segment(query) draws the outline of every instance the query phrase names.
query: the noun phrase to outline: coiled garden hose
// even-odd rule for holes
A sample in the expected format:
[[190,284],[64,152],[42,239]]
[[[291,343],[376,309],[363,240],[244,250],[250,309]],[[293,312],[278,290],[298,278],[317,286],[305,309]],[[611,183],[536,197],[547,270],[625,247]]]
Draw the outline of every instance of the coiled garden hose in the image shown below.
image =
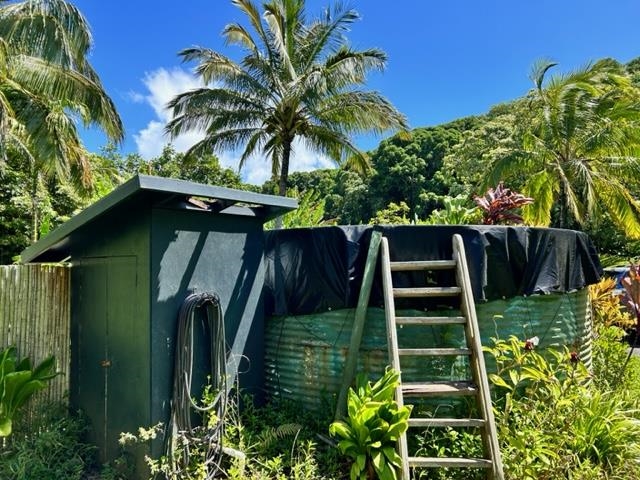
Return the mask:
[[[166,443],[167,458],[173,462],[173,470],[178,474],[189,465],[190,447],[205,452],[205,462],[207,474],[207,480],[212,479],[220,472],[221,457],[223,452],[224,418],[227,405],[227,381],[224,318],[219,298],[215,293],[194,293],[186,298],[179,311],[175,354],[173,392],[169,433]],[[196,320],[196,312],[200,309],[204,309],[204,330],[208,334],[210,346],[209,366],[210,380],[210,391],[213,397],[209,404],[203,405],[199,398],[195,399],[191,396],[193,375],[194,345],[194,324]],[[216,420],[207,422],[201,426],[193,427],[191,417],[193,409],[206,415],[207,418]]]

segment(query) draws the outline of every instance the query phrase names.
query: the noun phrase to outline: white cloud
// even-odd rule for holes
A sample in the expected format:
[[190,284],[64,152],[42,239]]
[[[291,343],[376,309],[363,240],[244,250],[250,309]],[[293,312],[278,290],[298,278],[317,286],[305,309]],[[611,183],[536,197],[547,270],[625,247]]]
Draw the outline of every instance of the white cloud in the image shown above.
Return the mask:
[[[165,125],[171,118],[171,113],[166,107],[167,103],[177,95],[186,91],[201,87],[202,83],[194,76],[185,70],[178,68],[170,69],[161,68],[146,74],[142,81],[146,89],[146,93],[134,92],[129,92],[128,96],[134,103],[145,103],[153,109],[156,118],[149,121],[147,126],[133,135],[139,154],[146,159],[151,159],[160,155],[164,147],[170,141],[164,132]],[[320,168],[326,168],[334,166],[333,162],[327,158],[311,151],[300,141],[294,142],[290,168],[290,172],[299,171],[308,171]],[[255,155],[247,160],[241,172],[243,181],[259,185],[271,177],[271,166],[269,160],[261,155]],[[171,142],[176,151],[183,152],[204,137],[201,132],[193,131],[179,136]],[[223,166],[237,170],[240,157],[240,152],[225,152],[218,155],[220,161]]]
[[145,99],[145,96],[138,92],[133,91],[129,91],[131,92],[128,92],[127,96],[132,102],[137,103],[144,103]]
[[[154,110],[155,118],[149,122],[145,128],[133,135],[139,153],[143,158],[150,159],[159,155],[169,140],[164,131],[165,124],[171,119],[172,113],[165,107],[169,101],[179,94],[202,86],[201,82],[193,75],[180,68],[168,69],[160,68],[152,72],[147,73],[142,81],[147,91],[146,93],[130,92],[129,97],[134,103],[146,103]],[[190,132],[176,138],[171,142],[177,151],[184,152],[204,136],[199,132]]]
[[[309,150],[302,141],[296,139],[294,142],[290,164],[289,172],[302,171],[309,171],[317,169],[334,167],[335,163],[327,157]],[[248,183],[260,185],[271,177],[271,165],[270,160],[261,155],[254,155],[247,160],[241,172],[243,180]],[[221,164],[236,169],[239,163],[240,153],[228,155],[220,155]]]
[[148,160],[161,154],[164,144],[166,143],[166,139],[164,135],[164,123],[154,120],[152,120],[145,128],[134,135],[134,139],[137,145],[139,154],[144,158]]

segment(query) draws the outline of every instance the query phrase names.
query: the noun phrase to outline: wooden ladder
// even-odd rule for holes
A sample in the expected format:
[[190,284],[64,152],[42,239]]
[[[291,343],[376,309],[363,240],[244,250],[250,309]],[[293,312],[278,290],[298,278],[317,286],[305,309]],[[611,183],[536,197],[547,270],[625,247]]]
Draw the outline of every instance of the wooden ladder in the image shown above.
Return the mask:
[[[402,373],[401,357],[422,356],[468,356],[472,378],[467,381],[426,381],[401,383],[396,390],[396,400],[403,406],[405,397],[438,397],[468,396],[475,397],[480,418],[415,418],[413,412],[408,427],[430,428],[435,427],[470,428],[477,427],[481,434],[484,453],[483,458],[409,457],[406,432],[399,440],[399,449],[402,460],[402,480],[409,480],[411,468],[486,468],[488,480],[504,480],[501,457],[497,436],[475,308],[462,237],[456,233],[453,237],[453,259],[401,262],[390,262],[388,239],[382,238],[382,269],[389,355],[392,367]],[[421,326],[447,325],[458,324],[463,325],[467,348],[402,348],[398,346],[397,328],[404,325]],[[405,317],[396,315],[394,298],[455,297],[460,298],[460,316],[449,317],[435,316]],[[457,285],[443,287],[393,288],[392,272],[403,271],[432,271],[454,269]]]

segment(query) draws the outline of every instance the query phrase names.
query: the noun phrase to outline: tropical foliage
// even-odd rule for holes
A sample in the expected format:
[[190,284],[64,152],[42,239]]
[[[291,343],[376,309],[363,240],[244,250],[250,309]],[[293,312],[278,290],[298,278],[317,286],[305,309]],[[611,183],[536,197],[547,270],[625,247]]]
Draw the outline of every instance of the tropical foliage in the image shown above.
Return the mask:
[[9,347],[0,352],[0,438],[11,435],[14,418],[27,401],[38,391],[46,388],[47,382],[56,376],[55,367],[55,357],[49,357],[33,368],[29,358],[18,359],[16,347]]
[[538,225],[551,225],[553,208],[557,206],[557,226],[568,227],[575,223],[582,226],[588,219],[597,219],[601,212],[608,212],[614,222],[635,238],[640,237],[640,207],[623,179],[636,177],[640,169],[640,131],[637,124],[640,119],[640,94],[620,64],[604,59],[565,75],[557,75],[547,79],[548,71],[557,64],[545,60],[534,65],[531,76],[535,86],[529,100],[529,110],[520,122],[528,127],[522,134],[522,147],[493,163],[489,178],[493,182],[506,179],[513,172],[527,175],[522,191],[537,201],[524,209],[525,221]]
[[597,283],[589,286],[589,296],[593,311],[595,325],[614,326],[625,329],[629,329],[636,325],[635,318],[633,320],[628,311],[622,309],[621,297],[614,292],[617,283],[615,278],[609,278],[605,277]]
[[195,47],[184,50],[180,54],[185,62],[197,61],[196,72],[206,85],[216,84],[178,95],[169,104],[175,116],[166,128],[174,136],[195,129],[204,131],[206,137],[191,148],[190,153],[209,153],[217,150],[243,148],[240,168],[253,153],[259,153],[270,159],[273,178],[278,178],[278,194],[285,196],[291,157],[299,139],[307,147],[340,163],[350,157],[353,163],[365,168],[367,157],[355,147],[350,137],[355,134],[371,131],[379,133],[406,127],[405,118],[379,93],[360,89],[369,71],[385,69],[386,55],[378,49],[355,50],[346,44],[344,36],[351,24],[359,18],[355,11],[338,6],[326,10],[324,16],[307,21],[304,0],[272,0],[263,4],[263,14],[251,0],[232,0],[245,16],[250,29],[238,23],[228,24],[222,33],[227,44],[240,46],[245,54],[239,62],[207,48]]
[[400,373],[388,367],[385,373],[374,385],[370,383],[364,373],[357,376],[355,389],[349,388],[347,404],[348,418],[344,420],[339,420],[331,424],[330,433],[339,439],[338,449],[353,460],[350,472],[350,480],[372,480],[376,478],[383,480],[395,480],[399,478],[402,467],[401,459],[396,450],[398,438],[408,429],[408,420],[411,410],[411,406],[400,406],[394,398],[396,389],[400,381]]
[[88,154],[82,144],[76,126],[76,119],[80,119],[85,126],[94,125],[103,130],[110,139],[118,142],[123,136],[123,127],[114,105],[105,92],[97,75],[87,60],[91,42],[88,25],[76,7],[62,0],[26,0],[19,2],[3,2],[0,8],[0,124],[0,161],[6,161],[7,157],[17,157],[23,164],[30,196],[31,230],[32,241],[38,239],[41,217],[41,194],[48,180],[56,178],[86,189],[92,186],[91,165]]
[[443,208],[433,210],[427,219],[423,223],[435,225],[455,225],[476,224],[480,223],[482,212],[478,207],[469,207],[469,200],[463,195],[459,195],[455,197],[446,196],[442,200],[443,204]]
[[590,373],[580,360],[576,352],[549,348],[539,352],[532,346],[512,336],[509,340],[496,340],[494,346],[487,349],[496,361],[498,371],[490,377],[497,390],[494,408],[505,468],[505,478],[533,480],[563,478],[635,478],[640,472],[635,460],[640,452],[640,424],[637,420],[636,402],[622,391],[612,390],[602,391],[589,383]]
[[523,206],[532,204],[534,200],[521,194],[516,193],[505,187],[503,182],[500,182],[496,188],[490,188],[484,196],[475,196],[474,200],[478,206],[482,209],[483,215],[483,223],[487,225],[506,224],[518,224],[522,223],[523,219],[515,210],[523,207]]
[[[38,415],[26,422],[16,422],[14,432],[3,446],[0,458],[0,477],[4,480],[29,480],[36,479],[59,480],[99,479],[89,474],[96,461],[97,448],[84,441],[90,426],[80,415],[70,414],[68,404],[49,404],[41,408]],[[99,480],[119,480],[118,477],[105,476]]]

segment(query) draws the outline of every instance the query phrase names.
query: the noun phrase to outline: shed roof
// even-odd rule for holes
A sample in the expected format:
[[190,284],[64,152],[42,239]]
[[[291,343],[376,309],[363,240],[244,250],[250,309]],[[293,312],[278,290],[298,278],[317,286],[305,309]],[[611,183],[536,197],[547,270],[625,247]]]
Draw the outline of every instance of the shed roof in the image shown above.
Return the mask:
[[187,181],[144,175],[137,175],[76,215],[42,239],[25,249],[20,255],[23,262],[41,261],[43,256],[50,258],[52,253],[57,253],[60,260],[70,254],[71,243],[70,238],[75,231],[104,215],[113,209],[128,202],[145,202],[154,207],[167,208],[184,208],[192,210],[234,215],[251,216],[267,221],[297,208],[297,203],[295,199],[196,183]]

